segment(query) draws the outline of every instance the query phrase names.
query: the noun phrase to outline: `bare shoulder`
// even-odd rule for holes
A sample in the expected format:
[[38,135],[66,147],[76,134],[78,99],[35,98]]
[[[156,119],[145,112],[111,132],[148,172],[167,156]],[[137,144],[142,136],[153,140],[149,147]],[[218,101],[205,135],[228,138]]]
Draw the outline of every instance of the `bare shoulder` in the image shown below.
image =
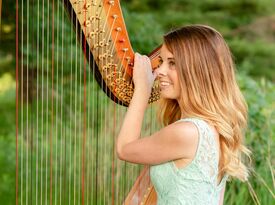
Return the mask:
[[187,158],[193,158],[196,152],[198,144],[199,138],[199,133],[197,128],[195,124],[191,122],[184,121],[180,121],[169,125],[167,127],[163,128],[161,136],[167,137],[168,138],[176,144],[178,144],[174,147],[177,147],[180,152],[182,153],[182,157]]
[[180,122],[176,122],[172,124],[171,124],[164,128],[165,130],[165,132],[169,132],[170,133],[176,138],[179,140],[187,141],[185,140],[192,141],[196,141],[195,137],[196,138],[198,138],[198,130],[195,124],[191,122],[182,121]]

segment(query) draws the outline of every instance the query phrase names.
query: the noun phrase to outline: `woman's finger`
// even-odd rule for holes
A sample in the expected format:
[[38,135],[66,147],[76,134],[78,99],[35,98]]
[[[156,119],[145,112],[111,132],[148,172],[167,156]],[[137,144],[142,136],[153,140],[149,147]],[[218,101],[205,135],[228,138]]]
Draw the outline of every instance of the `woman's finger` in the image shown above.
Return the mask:
[[154,71],[153,74],[154,81],[156,79],[158,75],[158,71]]

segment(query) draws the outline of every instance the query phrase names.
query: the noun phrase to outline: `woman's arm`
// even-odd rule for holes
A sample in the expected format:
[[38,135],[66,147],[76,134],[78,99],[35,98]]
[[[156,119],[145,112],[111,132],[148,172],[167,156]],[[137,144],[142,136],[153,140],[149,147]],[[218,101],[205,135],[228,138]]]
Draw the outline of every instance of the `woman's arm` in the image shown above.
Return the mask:
[[144,91],[141,90],[143,89],[137,90],[137,88],[134,92],[133,96],[126,114],[117,140],[117,153],[120,154],[121,152],[123,147],[129,143],[134,141],[138,139],[140,136],[144,114],[147,106],[148,98],[144,96]]
[[193,158],[197,149],[198,139],[198,132],[196,127],[193,123],[187,122],[182,122],[174,123],[147,137],[140,138],[141,128],[145,110],[147,106],[150,93],[155,77],[152,73],[150,62],[148,57],[137,55],[135,57],[134,77],[135,89],[134,94],[125,117],[118,137],[116,145],[118,157],[123,160],[136,163],[147,164],[157,164],[168,161],[181,158]]
[[135,87],[133,96],[132,98],[125,117],[117,141],[117,150],[118,154],[121,153],[121,149],[127,144],[139,138],[141,132],[142,124],[143,119],[150,95],[151,89],[156,76],[152,72],[150,60],[147,56],[142,56],[136,52],[133,73],[133,79]]

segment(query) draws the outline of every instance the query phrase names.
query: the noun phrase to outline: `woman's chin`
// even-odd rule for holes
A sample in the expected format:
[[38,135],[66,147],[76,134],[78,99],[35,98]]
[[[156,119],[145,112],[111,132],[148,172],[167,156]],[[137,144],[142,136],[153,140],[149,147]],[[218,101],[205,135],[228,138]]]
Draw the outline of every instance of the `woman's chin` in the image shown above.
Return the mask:
[[174,99],[172,95],[171,94],[164,91],[161,91],[160,93],[160,97],[164,99]]

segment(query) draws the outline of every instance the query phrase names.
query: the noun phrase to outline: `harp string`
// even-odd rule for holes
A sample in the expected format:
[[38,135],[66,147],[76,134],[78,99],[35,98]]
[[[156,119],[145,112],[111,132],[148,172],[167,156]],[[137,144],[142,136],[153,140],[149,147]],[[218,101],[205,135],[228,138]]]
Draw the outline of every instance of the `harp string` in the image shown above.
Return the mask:
[[[37,69],[36,82],[36,103],[36,171],[35,178],[36,176],[35,182],[36,186],[35,191],[35,204],[37,205],[38,203],[38,175],[39,177],[38,168],[38,158],[39,142],[38,137],[39,135],[38,130],[39,132],[38,126],[39,128],[39,119],[38,115],[39,111],[39,94],[38,96],[39,90],[39,70],[40,64],[39,57],[37,57],[36,65]],[[39,27],[40,5],[40,0],[38,0],[37,9],[37,16],[38,14],[37,23],[37,34],[36,39],[37,37],[36,48],[36,52],[39,53],[40,53],[39,40],[40,35],[39,31],[40,31]],[[23,7],[23,4],[22,5]]]
[[[29,190],[30,194],[29,203],[33,203],[34,198],[34,194],[33,194],[35,190],[33,184],[36,183],[35,180],[35,173],[36,173],[34,168],[36,159],[36,154],[35,150],[36,144],[35,145],[36,133],[36,116],[37,115],[31,114],[36,112],[36,102],[33,93],[36,87],[35,80],[37,70],[35,69],[36,63],[32,58],[30,54],[30,64],[29,62],[30,71],[29,69],[30,75],[30,93],[29,91],[30,106],[29,113],[30,113],[29,117],[30,121],[29,136],[30,141],[29,139],[28,147],[30,152],[29,157],[30,160],[29,165]],[[35,38],[36,32],[30,28],[33,25],[35,25],[36,21],[34,18],[31,18],[30,21],[29,33],[30,37],[30,49],[31,51],[36,49],[36,40]],[[33,3],[34,2],[30,1],[30,9],[29,14],[30,16],[34,16],[34,12],[35,12]]]
[[[108,117],[108,112],[109,114],[110,115],[111,111],[112,111],[110,106],[109,105],[107,98],[105,96],[104,101],[104,103],[107,107],[107,109],[105,109],[104,116],[104,136],[108,136],[107,129],[107,117],[109,120],[111,116],[109,116]],[[107,174],[107,179],[104,178],[104,186],[103,190],[105,190],[105,187],[112,187],[112,194],[111,192],[112,200],[112,205],[114,201],[113,180],[114,182],[113,175],[113,169],[112,171],[112,175],[110,178]],[[107,143],[107,137],[105,137],[104,140],[104,151],[102,152],[106,153],[107,151],[107,147],[106,149]],[[104,45],[102,48],[102,55],[106,55],[107,53],[107,49]],[[108,198],[108,193],[106,192],[104,192],[104,204],[108,203],[106,202]],[[103,27],[103,31],[106,31],[107,29],[107,20],[105,20]],[[104,164],[107,164],[109,159],[108,159],[106,155],[104,155]],[[107,58],[103,58],[102,62],[104,63],[102,64],[107,64]],[[111,5],[110,5],[107,12],[106,16],[109,16]],[[107,76],[107,70],[103,70],[103,75]],[[108,173],[108,171],[106,167],[103,168],[105,168],[103,172]],[[108,90],[107,87],[107,82],[105,85],[105,90]],[[104,44],[104,39],[107,44],[110,41],[107,41],[104,38],[103,42]],[[113,160],[112,162],[112,170],[113,168]],[[114,124],[113,127],[115,127]],[[103,9],[103,4],[102,7]],[[109,184],[107,183],[110,182]],[[111,91],[107,91],[109,92]],[[104,2],[103,3],[104,5]]]
[[[97,202],[97,198],[98,180],[97,172],[98,164],[98,131],[97,129],[93,129],[92,132],[92,146],[93,150],[90,153],[92,159],[91,162],[91,170],[92,168],[91,175],[91,179],[90,184],[91,182],[91,203]],[[96,111],[98,107],[98,97],[98,91],[97,93],[95,92],[97,88],[96,86],[95,88],[95,79],[93,76],[92,81],[92,114],[92,123],[94,128],[96,125],[96,118],[98,118],[98,112],[96,112]],[[95,67],[96,65],[94,60],[92,60],[92,73],[95,73]],[[98,8],[94,6],[93,9],[95,11],[93,11],[95,14]],[[92,38],[93,45],[95,42],[95,38]],[[92,23],[93,31],[95,28],[94,23],[93,25]],[[93,154],[93,152],[94,151],[97,153]]]
[[[106,139],[107,133],[107,122],[106,124],[107,118],[107,110],[109,106],[108,105],[105,96],[103,105],[107,106],[106,107],[104,110],[104,114],[103,118],[105,119],[104,122],[104,127],[101,128],[105,130],[101,132],[104,133],[104,146],[103,153],[106,153],[107,147],[106,149],[107,143]],[[103,192],[103,204],[106,204],[106,199],[107,201],[108,194],[107,192]],[[108,180],[108,175],[107,177],[104,177],[103,184],[103,190],[109,186],[105,184]],[[103,155],[103,164],[107,164],[108,162],[107,156],[105,155]],[[106,28],[107,23],[106,19],[104,23],[103,30],[107,29]],[[106,54],[104,53],[106,52],[103,46],[102,50],[102,54]],[[110,9],[111,8],[110,6],[107,13],[107,17],[109,15]],[[105,166],[104,167],[104,173],[107,173],[107,170]],[[106,176],[106,174],[104,175]],[[103,6],[102,7],[103,9]],[[106,84],[105,85],[106,87]]]
[[39,159],[40,165],[40,204],[44,204],[42,203],[43,197],[43,162],[44,158],[43,154],[44,144],[44,71],[44,48],[45,41],[44,40],[45,33],[43,29],[45,26],[45,2],[46,1],[42,0],[42,46],[41,50],[42,54],[41,67],[41,90],[41,122],[40,137],[41,141],[40,145],[41,145],[39,150],[40,152],[40,161]]
[[[18,120],[19,112],[18,114],[19,108],[19,102],[18,104],[19,98],[18,86],[19,76],[19,55],[19,51],[18,47],[19,41],[18,32],[19,34],[19,27],[18,29],[19,24],[18,11],[19,7],[18,0],[16,0],[16,176],[15,181],[16,179],[15,201],[16,205],[18,205],[18,188],[19,190],[18,183],[18,170],[18,148],[18,124],[19,126]],[[1,2],[1,6],[0,14],[2,10],[2,0]],[[1,26],[1,22],[0,24]]]
[[[63,107],[64,109],[63,103],[64,95],[63,91],[64,85],[64,57],[62,56],[66,56],[64,54],[64,12],[62,12],[61,19],[61,37],[62,35],[61,44],[61,85],[61,89],[60,108],[61,111],[60,116],[60,125],[61,127],[60,132],[61,130],[60,138],[61,136],[60,143],[60,173],[59,177],[60,183],[59,181],[60,196],[60,200],[59,198],[60,205],[64,203],[62,199],[66,196],[66,186],[63,187],[63,190],[62,188],[63,180],[65,184],[65,181],[64,179],[66,176],[64,172],[63,174],[63,165],[64,167],[66,163],[65,162],[66,158],[65,158],[64,162],[63,159],[65,156],[62,155],[66,153],[63,153],[63,144],[65,145],[64,141],[64,137],[63,118]],[[59,1],[58,4],[59,5],[60,5]],[[66,152],[65,148],[64,151]],[[62,175],[64,174],[65,176]],[[65,168],[64,171],[65,172]]]
[[[86,188],[85,189],[87,193],[86,196],[86,201],[88,205],[90,203],[89,198],[90,194],[89,196],[90,191],[89,186],[90,185],[89,182],[91,180],[90,177],[89,172],[90,174],[90,131],[89,127],[90,123],[90,106],[88,103],[87,108],[87,124],[88,128],[87,133],[88,138],[87,139],[87,164],[86,168],[87,178]],[[90,86],[88,86],[87,91],[87,98],[88,102],[92,102],[90,100]],[[91,79],[90,76],[90,72],[88,72],[88,82],[89,84]],[[90,66],[90,55],[88,59],[88,63]]]
[[[82,205],[84,205],[85,199],[84,201],[85,193],[85,158],[86,140],[86,59],[84,55],[83,60],[83,71],[84,73],[83,78],[84,84],[83,101],[83,133],[82,158]],[[84,53],[86,53],[86,37],[84,37]],[[86,28],[85,26],[84,32],[84,36],[86,36]],[[84,19],[86,22],[86,11],[84,15]],[[86,5],[86,0],[84,2]]]
[[[92,167],[94,162],[93,159],[93,157],[91,157],[93,148],[92,145],[93,145],[94,133],[95,132],[91,131],[90,126],[94,121],[93,116],[95,116],[91,113],[94,113],[94,98],[93,85],[92,87],[93,83],[94,85],[93,78],[91,78],[91,72],[88,72],[89,83],[88,100],[89,103],[88,108],[88,128],[89,126],[88,133],[88,158],[87,173],[91,173],[89,174],[88,174],[87,192],[87,204],[91,204],[91,203],[93,200],[93,192],[94,192],[92,184],[93,178],[93,167]],[[92,74],[94,71],[94,66],[92,61],[91,63],[91,57],[89,54],[88,62],[89,60],[89,65],[92,65]]]
[[[97,129],[93,129],[92,135],[92,139],[95,139],[95,141],[96,142],[92,143],[92,147],[95,148],[95,155],[92,155],[92,175],[91,173],[92,178],[91,183],[93,182],[96,185],[94,186],[91,184],[91,194],[92,192],[91,202],[97,201],[97,188],[98,184],[97,177],[97,167],[94,166],[97,165],[97,156],[98,152],[97,147],[98,140],[97,136]],[[93,110],[92,119],[92,123],[94,128],[96,126],[95,119],[97,117],[97,113],[99,112],[95,112],[96,106],[97,108],[98,101],[95,101],[95,99],[98,99],[98,92],[96,93],[95,91],[96,89],[94,85],[95,85],[95,80],[93,76],[92,81],[92,87],[93,85],[92,94],[92,112]],[[94,59],[92,62],[92,72],[95,73],[95,67],[96,65]],[[91,152],[90,154],[92,154]],[[93,40],[94,42],[94,39]]]
[[[81,101],[82,97],[82,93],[83,93],[81,89],[83,88],[80,86],[79,87],[79,98],[80,106],[79,110],[80,114],[79,121],[79,133],[81,133],[82,117],[82,105]],[[79,72],[79,76],[80,82],[79,80],[79,85],[81,85],[82,80],[82,76],[83,77],[81,72],[82,70],[83,57],[82,54],[80,46],[79,49],[79,67],[78,65]],[[81,174],[79,174],[79,193],[82,193],[81,186]],[[81,156],[81,139],[79,136],[79,145],[78,143],[79,149],[79,156]],[[81,164],[81,160],[80,159],[78,164],[79,172],[80,173]],[[80,41],[82,44],[83,40],[84,40],[82,35],[80,35]],[[81,200],[81,194],[79,197],[79,200]],[[81,33],[81,29],[80,27],[80,31]]]
[[[79,116],[80,114],[78,124],[79,131],[78,133],[82,133],[81,132],[82,118],[82,102],[81,104],[82,95],[81,97],[82,91],[81,83],[82,81],[82,73],[81,75],[82,67],[82,54],[81,50],[82,51],[81,47],[78,47],[79,63],[78,67],[79,75],[79,84],[78,82],[79,88]],[[80,203],[81,197],[81,173],[80,175],[81,169],[80,171],[81,165],[81,161],[79,158],[78,163],[78,200]],[[78,155],[80,158],[81,154],[81,139],[80,134],[79,134],[78,141]],[[82,40],[82,35],[80,35],[80,39],[79,42],[82,43],[83,39]],[[83,32],[82,31],[80,26],[80,28],[79,33]]]
[[[36,96],[36,110],[35,117],[36,121],[35,134],[35,172],[35,191],[34,189],[35,195],[35,204],[39,203],[38,202],[38,146],[39,148],[38,139],[39,134],[38,131],[39,124],[38,117],[39,108],[38,105],[38,100],[39,98],[37,94]],[[39,75],[39,58],[36,58],[36,69],[37,67],[36,74],[36,93],[38,93]],[[33,44],[36,44],[36,53],[39,53],[39,28],[38,30],[37,28],[36,37],[36,42]],[[36,19],[36,23],[37,27],[38,28],[39,17],[38,19],[38,17],[35,18],[37,19],[33,18],[33,25],[35,25],[35,21]],[[37,6],[36,11],[39,15],[39,7],[38,8]],[[33,41],[35,40],[34,38]],[[33,36],[35,36],[34,34]]]
[[23,90],[24,70],[23,65],[24,61],[23,56],[23,51],[22,53],[23,48],[24,30],[23,24],[24,18],[23,13],[23,0],[21,0],[21,49],[21,79],[21,95],[20,97],[21,107],[20,111],[21,119],[20,125],[21,123],[20,134],[20,149],[21,147],[20,156],[21,154],[20,161],[20,203],[23,204],[23,197],[24,193],[23,184],[24,183],[23,179],[23,173],[24,165],[23,161],[24,157],[24,147],[23,142],[24,144],[24,133],[23,124],[24,120],[23,117]]
[[[24,176],[25,179],[25,172],[24,172],[26,168],[23,162],[24,162],[26,156],[25,155],[24,144],[25,139],[24,138],[26,137],[25,130],[27,129],[23,129],[26,127],[23,128],[23,126],[25,126],[24,122],[25,114],[23,104],[22,107],[22,125],[23,123],[21,135],[22,135],[22,141],[21,139],[22,147],[22,165],[23,165],[21,169],[22,173],[22,177]],[[25,63],[26,62],[22,62],[22,81],[23,83],[24,77],[24,73],[25,73],[23,65],[23,63]],[[26,186],[24,181],[22,178],[22,192],[25,192],[25,186]],[[22,102],[24,100],[23,97],[25,95],[23,95],[25,88],[22,83]],[[22,36],[22,43],[23,41],[25,37],[26,36]],[[24,194],[22,197],[22,201],[23,203],[23,198]],[[23,26],[22,25],[22,30],[24,30]],[[23,11],[23,8],[22,9]],[[23,13],[22,14],[23,16]]]
[[55,14],[54,0],[52,0],[52,39],[52,60],[51,79],[52,79],[51,86],[51,122],[50,141],[50,205],[52,205],[53,189],[52,191],[53,183],[53,172],[53,145],[52,141],[54,125],[54,86],[54,72],[55,72],[54,68],[55,64],[55,60],[54,55],[55,57],[54,46],[55,38],[54,31],[55,25],[54,12]]
[[[73,204],[75,205],[76,203],[76,168],[77,168],[76,164],[76,160],[77,154],[76,155],[77,139],[77,103],[77,93],[78,95],[77,88],[78,83],[77,66],[77,60],[78,62],[77,53],[77,47],[74,48],[75,58],[76,62],[75,60],[74,70],[75,76],[74,83],[75,81],[74,88],[74,131],[73,150],[75,150],[71,153],[73,153]],[[74,32],[77,32],[77,28],[76,31]]]
[[[55,107],[55,157],[54,177],[55,178],[54,181],[54,204],[57,204],[57,190],[58,192],[57,183],[57,172],[58,162],[57,158],[58,138],[58,126],[59,118],[58,120],[59,110],[58,102],[59,96],[59,59],[58,52],[56,52],[55,55],[56,55],[55,60],[56,58],[56,70],[55,68],[56,76],[56,85],[55,91],[56,89]],[[59,21],[57,21],[57,32],[56,37],[57,41],[57,45],[59,45],[59,39],[58,35],[59,31]],[[57,19],[59,19],[59,6],[57,3]]]
[[27,70],[26,79],[27,84],[26,91],[27,105],[26,110],[26,143],[27,147],[26,152],[26,194],[26,204],[28,204],[29,196],[28,194],[29,190],[29,178],[28,180],[29,174],[29,148],[28,150],[29,142],[29,0],[27,0],[27,30],[26,34],[27,52],[26,50],[27,57],[26,66]]
[[[106,121],[106,112],[108,108],[106,100],[106,98],[104,98],[103,101],[102,106],[105,105],[105,107],[102,118],[102,122],[104,123],[104,126],[101,127],[104,138],[103,143],[104,144],[103,151],[101,152],[106,153],[106,148],[107,144],[106,137],[107,136],[106,127],[107,126],[106,123],[107,119]],[[103,175],[105,175],[103,179],[103,189],[104,191],[106,187],[107,189],[106,183],[107,179],[106,178],[106,174]],[[107,196],[107,192],[103,192],[103,204],[106,204]],[[107,158],[106,160],[107,156],[106,155],[102,155],[103,160],[103,164],[106,164],[107,162]],[[104,165],[103,173],[107,173],[106,167]],[[103,49],[102,48],[104,54],[104,47]],[[106,20],[105,23],[106,25]]]
[[[71,163],[72,165],[72,141],[73,143],[72,136],[72,120],[68,120],[70,121],[69,126],[70,130],[69,135],[69,155],[69,186],[68,197],[68,201],[69,205],[71,205],[71,187],[72,179],[71,175],[72,169]],[[70,68],[70,101],[69,99],[70,105],[69,104],[70,110],[70,119],[73,115],[73,111],[72,113],[73,107],[73,103],[72,105],[73,98],[72,100],[73,86],[72,88],[73,82],[73,63],[71,59]],[[70,51],[70,58],[73,59],[73,45],[71,42]],[[73,22],[72,14],[73,10],[71,10],[71,21]],[[71,31],[70,33],[72,37],[73,32]]]
[[[111,202],[113,205],[114,201],[114,189],[113,182],[114,184],[113,173],[113,157],[112,160],[112,174],[110,178],[107,175],[107,179],[104,179],[104,186],[107,187],[108,187],[108,181],[112,183],[109,183],[109,187],[111,187]],[[107,113],[107,108],[105,112],[104,111],[105,125],[105,130],[104,135],[107,136],[108,136],[107,130],[106,129]],[[107,51],[104,45],[101,49],[102,49],[102,53],[101,54],[102,56],[106,55]],[[102,30],[105,31],[107,30],[107,19],[105,19],[104,25]],[[107,191],[104,196],[104,201],[105,205],[107,203],[106,201],[109,197]],[[104,157],[104,163],[107,164],[110,160],[105,154]],[[104,146],[105,144],[103,153],[106,152],[106,147],[107,143],[106,138],[105,136],[104,144]],[[106,97],[105,98],[105,104],[109,109],[109,111],[108,112],[111,113],[111,110],[109,105],[108,105]],[[110,12],[111,6],[110,4],[106,16],[108,17]],[[103,70],[103,75],[107,76],[107,70],[105,70],[104,72]],[[110,42],[107,40],[107,42],[105,38],[101,41],[106,43]],[[102,62],[103,64],[106,63],[106,57],[105,59],[103,58]],[[107,169],[104,169],[104,172],[108,173]],[[107,84],[104,85],[106,86],[105,88],[107,91]],[[104,36],[102,32],[102,37],[104,38]],[[103,2],[102,7],[103,9],[103,4],[106,2]],[[115,128],[115,125],[112,126]],[[106,161],[105,163],[105,159],[106,157]],[[110,145],[112,143],[111,141]],[[99,35],[101,34],[100,32]],[[109,120],[109,115],[108,118]],[[100,31],[100,28],[99,29]],[[114,147],[113,148],[114,150]],[[110,205],[110,202],[109,203]]]
[[[47,73],[46,80],[46,92],[47,90],[46,99],[46,141],[45,151],[46,159],[46,164],[45,169],[46,167],[45,180],[45,188],[46,186],[45,195],[45,204],[46,204],[49,202],[47,201],[48,197],[48,152],[47,152],[49,148],[49,109],[49,71],[50,73],[49,64],[49,60],[47,60],[47,70],[46,75]],[[46,51],[47,53],[47,58],[45,59],[49,59],[49,28],[50,22],[49,17],[50,13],[49,9],[50,7],[49,0],[47,0],[47,41],[46,39],[47,45]]]
[[[76,117],[77,109],[76,107],[77,103],[77,83],[78,77],[76,74],[75,85],[75,90],[74,95],[75,93],[74,100],[75,98],[74,103],[74,132],[75,130],[74,135],[74,164],[73,169],[74,167],[74,172],[73,177],[74,175],[74,181],[73,185],[74,189],[73,194],[74,205],[76,204],[76,152],[77,134],[77,129],[76,125],[77,121],[77,115]],[[77,75],[77,64],[78,60],[77,55],[77,47],[75,47],[75,61],[76,59],[75,66],[75,72]],[[77,19],[75,19],[76,28],[75,31],[76,36],[78,33],[78,28]],[[77,46],[77,39],[75,39],[75,43]]]

